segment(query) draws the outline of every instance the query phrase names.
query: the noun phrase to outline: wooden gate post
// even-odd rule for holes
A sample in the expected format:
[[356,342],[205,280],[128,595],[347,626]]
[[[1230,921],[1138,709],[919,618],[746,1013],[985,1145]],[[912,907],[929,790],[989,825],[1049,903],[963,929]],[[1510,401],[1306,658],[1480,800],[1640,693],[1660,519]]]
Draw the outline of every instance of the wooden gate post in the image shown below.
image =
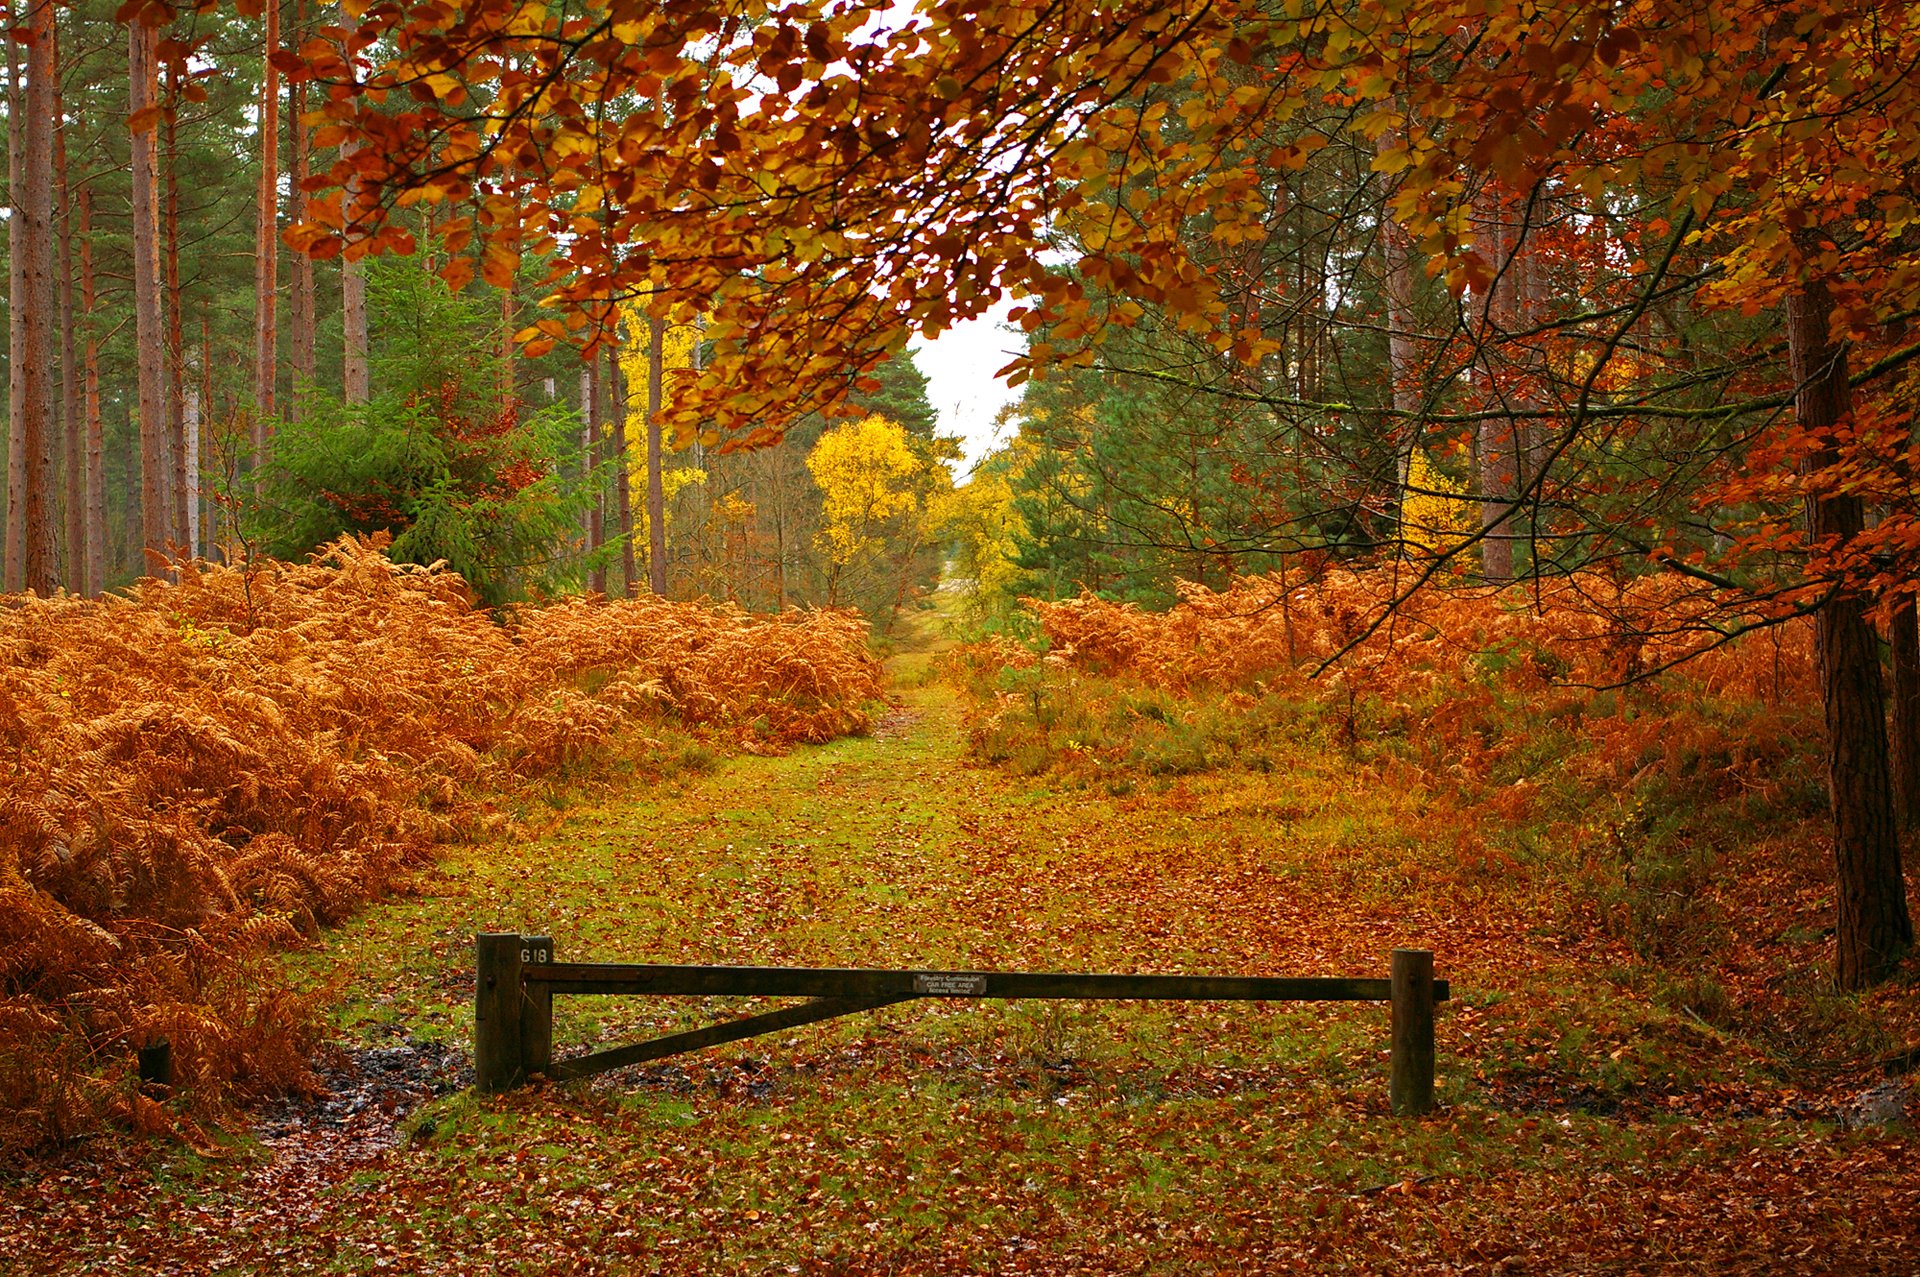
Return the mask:
[[478,933],[475,938],[476,970],[475,1031],[475,1087],[480,1094],[499,1094],[524,1082],[526,1071],[523,1056],[522,937],[516,933]]
[[[537,982],[525,982],[521,1029],[521,1062],[526,1077],[550,1075],[552,1063],[552,1018],[553,996],[550,984]],[[520,957],[523,964],[549,964],[556,961],[552,938],[547,936],[523,936],[521,940]]]
[[1390,1103],[1394,1115],[1419,1116],[1431,1112],[1433,1104],[1435,1057],[1433,955],[1427,950],[1397,949],[1392,951],[1390,980],[1391,1016]]

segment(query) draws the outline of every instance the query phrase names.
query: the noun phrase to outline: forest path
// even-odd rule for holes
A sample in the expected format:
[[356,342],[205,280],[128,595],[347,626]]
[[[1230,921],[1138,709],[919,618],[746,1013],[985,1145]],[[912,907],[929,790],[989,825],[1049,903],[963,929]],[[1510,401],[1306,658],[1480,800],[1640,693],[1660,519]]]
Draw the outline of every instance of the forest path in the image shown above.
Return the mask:
[[[304,956],[354,1046],[332,1099],[265,1115],[256,1155],[208,1163],[182,1155],[38,1183],[16,1203],[21,1216],[72,1223],[30,1232],[20,1271],[548,1273],[1480,1271],[1510,1255],[1554,1271],[1666,1271],[1669,1265],[1814,1272],[1919,1261],[1920,1190],[1899,1140],[1858,1142],[1779,1120],[1532,1112],[1496,1087],[1567,1052],[1621,1058],[1645,1025],[1583,962],[1557,900],[1520,909],[1472,875],[1424,876],[1401,820],[1413,799],[1303,742],[1272,771],[1142,780],[1136,793],[1052,786],[969,762],[958,696],[928,675],[925,647],[896,656],[897,700],[869,735],[653,781],[555,791],[540,837],[453,849],[413,895],[370,909]],[[615,1073],[585,1085],[532,1087],[486,1100],[466,1089],[474,932],[550,933],[563,959],[853,966],[1380,975],[1395,943],[1430,944],[1457,993],[1440,1017],[1440,1117],[1415,1123],[1386,1117],[1386,1008],[1351,1004],[910,1003]],[[560,999],[555,1035],[562,1054],[696,1026],[755,1006],[746,999]]]

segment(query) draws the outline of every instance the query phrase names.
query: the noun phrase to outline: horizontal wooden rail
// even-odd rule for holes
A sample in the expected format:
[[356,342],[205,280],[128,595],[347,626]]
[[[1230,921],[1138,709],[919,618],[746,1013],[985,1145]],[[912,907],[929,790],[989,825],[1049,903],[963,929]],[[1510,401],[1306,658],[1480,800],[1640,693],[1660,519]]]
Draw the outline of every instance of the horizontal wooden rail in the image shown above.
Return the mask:
[[[537,1074],[556,1080],[580,1079],[609,1070],[908,1000],[981,998],[1232,1001],[1386,1001],[1392,1004],[1391,1101],[1395,1113],[1423,1114],[1433,1107],[1433,1004],[1450,998],[1448,983],[1432,977],[1432,956],[1425,950],[1394,950],[1390,978],[1207,976],[591,963],[558,962],[550,938],[486,932],[476,937],[475,1086],[484,1093],[503,1092]],[[796,1005],[566,1060],[552,1060],[552,998],[557,995],[745,996],[808,998]]]
[[[544,984],[553,995],[642,995],[939,998],[1059,998],[1133,1000],[1257,1001],[1390,1001],[1391,981],[1383,978],[1309,978],[906,970],[626,964],[554,963],[523,966],[522,979],[529,984]],[[1434,999],[1447,1000],[1449,993],[1446,981],[1434,981]]]

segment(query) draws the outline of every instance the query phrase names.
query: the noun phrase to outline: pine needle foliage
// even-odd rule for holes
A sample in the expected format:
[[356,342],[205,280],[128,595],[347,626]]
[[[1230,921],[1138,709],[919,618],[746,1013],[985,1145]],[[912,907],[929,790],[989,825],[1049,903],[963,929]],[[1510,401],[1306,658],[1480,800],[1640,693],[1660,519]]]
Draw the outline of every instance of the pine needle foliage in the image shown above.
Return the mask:
[[[479,801],[567,764],[604,756],[667,725],[759,753],[864,730],[882,682],[860,618],[827,611],[756,617],[732,609],[656,601],[571,600],[495,622],[456,573],[391,562],[379,540],[340,539],[303,564],[179,565],[177,584],[150,578],[109,599],[5,597],[0,613],[0,936],[0,1148],[64,1139],[112,1121],[150,1129],[217,1118],[234,1100],[304,1085],[320,996],[293,993],[266,956],[390,891],[446,841],[481,834],[501,820]],[[162,1037],[171,1043],[184,1101],[164,1108],[136,1092],[130,1053]]]

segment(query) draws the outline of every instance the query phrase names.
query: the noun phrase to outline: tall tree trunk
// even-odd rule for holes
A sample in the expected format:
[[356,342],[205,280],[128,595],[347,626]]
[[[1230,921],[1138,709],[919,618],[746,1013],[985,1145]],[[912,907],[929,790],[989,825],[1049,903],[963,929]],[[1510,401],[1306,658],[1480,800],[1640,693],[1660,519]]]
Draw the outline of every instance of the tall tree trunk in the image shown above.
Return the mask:
[[[514,290],[510,287],[501,291],[500,306],[499,363],[499,378],[498,391],[503,418],[514,411],[517,405],[517,391],[514,336],[515,298]],[[424,243],[429,237],[423,236]]]
[[[1417,355],[1414,342],[1414,300],[1415,292],[1413,247],[1406,231],[1383,209],[1381,229],[1389,337],[1389,368],[1392,381],[1392,403],[1397,413],[1410,414],[1418,412],[1420,397],[1415,382]],[[1396,418],[1398,484],[1404,492],[1412,453],[1419,445],[1417,425],[1407,417]]]
[[237,485],[237,459],[232,448],[221,449],[207,423],[215,416],[211,319],[207,305],[202,302],[198,370],[200,381],[197,397],[206,443],[215,444],[212,461],[219,467],[220,487],[213,500],[206,500],[203,537],[209,557],[217,556],[219,561],[229,563],[235,561],[230,549],[236,542],[237,522],[233,510],[218,499],[223,494],[230,497]]
[[167,416],[174,467],[172,485],[175,495],[173,538],[192,554],[190,490],[196,483],[194,450],[186,434],[184,344],[181,307],[177,114],[180,100],[178,63],[168,66],[165,104],[163,154],[165,197],[162,231],[163,270],[165,281],[167,384]]
[[11,593],[24,588],[26,507],[23,496],[27,483],[27,418],[23,408],[27,311],[18,302],[24,297],[26,255],[20,250],[25,239],[22,222],[17,219],[17,201],[24,185],[24,96],[18,44],[5,38],[7,70],[6,96],[8,123],[8,187],[10,194],[8,229],[9,408],[3,565],[0,569],[0,589]]
[[[349,404],[366,403],[370,397],[369,340],[364,261],[343,256],[341,268],[343,339],[343,399]],[[356,175],[345,183],[345,205],[351,214],[360,190],[360,181]],[[359,146],[350,141],[342,145],[342,156],[350,159]],[[350,232],[348,237],[350,242],[357,237]]]
[[1892,776],[1896,815],[1902,829],[1920,828],[1920,612],[1912,595],[1903,595],[1888,609],[1892,666],[1892,691],[1890,720]]
[[364,261],[343,259],[341,266],[341,281],[343,336],[343,399],[350,404],[366,403],[370,397],[369,334]]
[[[7,587],[51,594],[59,579],[54,494],[56,429],[52,377],[56,311],[53,220],[53,121],[56,110],[57,61],[54,10],[51,0],[37,0],[24,16],[28,37],[25,90],[18,97],[17,159],[10,165],[11,211],[9,233],[13,290],[10,294],[10,413],[5,574]],[[17,73],[18,65],[9,41],[10,71]]]
[[182,454],[185,461],[183,487],[186,522],[183,541],[190,556],[205,557],[201,536],[200,498],[201,416],[200,396],[197,387],[185,391],[181,416]]
[[[1481,497],[1482,559],[1485,580],[1502,583],[1513,577],[1513,531],[1518,480],[1516,423],[1511,419],[1489,416],[1479,424],[1476,451]],[[1504,401],[1500,338],[1512,326],[1516,292],[1511,262],[1513,238],[1499,190],[1489,189],[1478,198],[1480,231],[1494,279],[1485,295],[1479,331],[1480,361],[1490,406]]]
[[664,598],[667,592],[665,519],[660,416],[663,406],[664,351],[665,323],[661,318],[649,317],[648,387],[648,407],[646,437],[648,549],[649,586],[654,594]]
[[[592,478],[592,452],[594,431],[592,425],[592,389],[593,379],[589,367],[581,368],[578,393],[580,429],[579,436],[579,480],[582,493],[590,493]],[[589,553],[592,549],[592,508],[590,500],[582,509],[579,529],[583,545]]]
[[99,343],[95,317],[97,299],[91,238],[92,188],[83,185],[79,193],[81,305],[85,336],[83,404],[85,441],[84,478],[85,524],[85,593],[96,596],[105,589],[107,542],[104,490],[104,445],[99,380]]
[[166,414],[166,371],[161,304],[159,203],[155,152],[158,30],[136,22],[129,29],[129,112],[134,117],[131,139],[133,285],[140,441],[141,545],[149,554],[164,555],[170,536],[172,507]]
[[65,556],[64,583],[81,595],[92,592],[86,573],[86,535],[84,469],[84,380],[78,361],[75,302],[74,202],[69,180],[63,106],[58,99],[60,80],[56,78],[54,165],[58,195],[59,245],[59,295],[61,422]]
[[257,199],[256,240],[253,452],[256,475],[267,460],[272,420],[276,411],[276,386],[278,367],[277,300],[278,289],[279,75],[270,58],[280,45],[279,0],[265,0],[265,18],[263,78],[260,98],[258,140],[260,172]]
[[585,426],[584,453],[587,466],[590,503],[587,514],[587,537],[589,554],[595,556],[593,566],[589,570],[588,589],[604,595],[608,576],[603,558],[598,557],[604,545],[604,477],[605,443],[600,426],[604,397],[597,359],[590,358],[582,373],[582,415]]
[[[1888,610],[1892,673],[1892,690],[1889,721],[1891,762],[1896,816],[1903,831],[1920,828],[1920,606],[1911,594],[1896,598]],[[1885,333],[1891,345],[1904,345],[1908,326],[1903,318],[1887,324]]]
[[609,343],[606,374],[610,400],[609,423],[615,442],[614,447],[617,464],[616,479],[616,515],[621,551],[623,594],[629,598],[638,597],[637,569],[631,494],[631,472],[627,434],[628,404],[627,389],[618,356],[618,346]]
[[[1841,989],[1861,990],[1890,976],[1914,938],[1905,895],[1889,770],[1878,644],[1860,594],[1838,589],[1829,595],[1816,617],[1816,648],[1828,742],[1828,771],[1837,881],[1836,980]],[[1812,435],[1831,431],[1851,411],[1846,349],[1831,338],[1832,298],[1824,282],[1816,279],[1788,299],[1787,325],[1799,425]],[[1812,491],[1807,498],[1809,542],[1840,553],[1864,530],[1864,509],[1860,498]],[[1808,456],[1806,470],[1817,475],[1838,463],[1838,453],[1829,447]]]
[[[292,367],[296,384],[291,400],[283,406],[283,417],[290,422],[298,418],[301,395],[313,385],[317,370],[316,311],[316,285],[313,259],[304,253],[294,253],[291,260],[292,276],[289,298],[289,321]],[[304,81],[289,85],[288,122],[289,222],[297,224],[306,218],[307,196],[302,187],[310,175],[310,132],[305,120],[308,86]],[[297,46],[306,36],[307,0],[296,0],[294,13],[295,35],[291,43]]]

